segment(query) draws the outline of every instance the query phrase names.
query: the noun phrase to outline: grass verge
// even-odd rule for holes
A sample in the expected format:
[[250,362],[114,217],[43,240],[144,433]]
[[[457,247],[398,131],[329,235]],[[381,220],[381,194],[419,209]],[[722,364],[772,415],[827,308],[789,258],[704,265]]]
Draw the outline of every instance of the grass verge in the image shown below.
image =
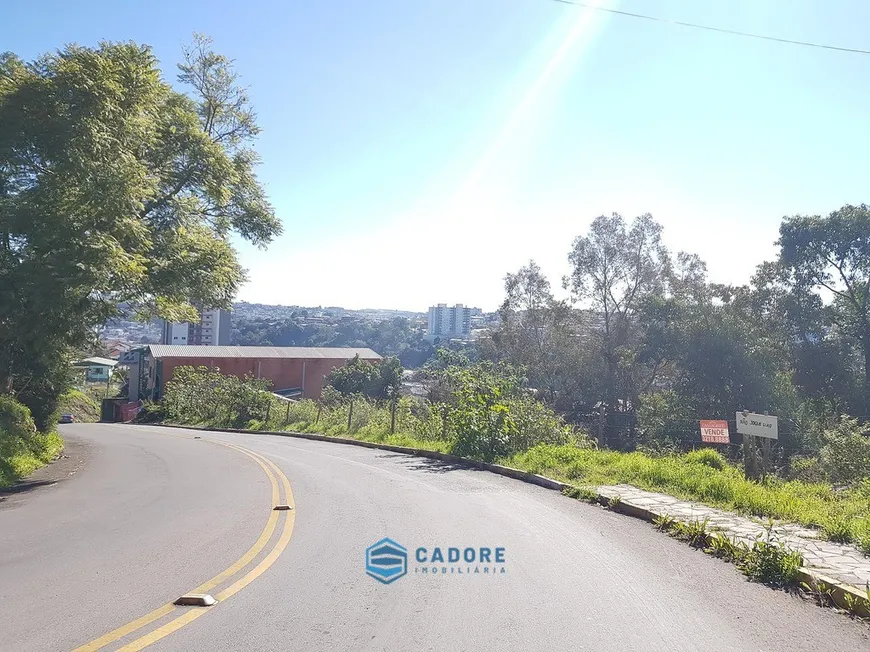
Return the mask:
[[288,424],[283,430],[297,432],[303,432],[335,437],[340,437],[364,441],[445,453],[449,453],[450,443],[446,441],[416,438],[409,434],[400,432],[392,434],[379,429],[369,428],[363,428],[352,433],[348,433],[346,427],[332,428],[325,432],[315,424],[302,422]]
[[39,468],[52,461],[63,451],[63,441],[57,432],[51,432],[46,434],[38,434],[33,436],[26,450],[20,450],[6,457],[0,457],[0,488],[10,486],[22,478],[32,473]]
[[77,389],[70,389],[60,397],[60,401],[58,409],[61,414],[73,414],[77,422],[95,423],[99,421],[100,417],[100,406],[96,400],[87,394]]
[[740,469],[729,464],[715,451],[708,449],[678,456],[652,457],[639,453],[626,453],[562,446],[542,445],[500,461],[506,465],[578,485],[594,486],[624,483],[756,517],[779,519],[821,529],[823,536],[843,542],[856,543],[864,549],[864,542],[870,539],[870,486],[865,484],[853,489],[838,491],[828,484],[787,481],[771,477],[764,483],[747,482]]

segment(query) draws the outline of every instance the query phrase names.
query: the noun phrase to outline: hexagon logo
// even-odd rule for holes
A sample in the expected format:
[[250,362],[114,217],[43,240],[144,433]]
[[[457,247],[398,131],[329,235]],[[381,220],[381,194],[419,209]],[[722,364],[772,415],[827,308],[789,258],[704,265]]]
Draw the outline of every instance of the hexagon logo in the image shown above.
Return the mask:
[[407,573],[407,549],[389,538],[383,538],[366,549],[366,573],[377,580],[385,584],[392,583]]

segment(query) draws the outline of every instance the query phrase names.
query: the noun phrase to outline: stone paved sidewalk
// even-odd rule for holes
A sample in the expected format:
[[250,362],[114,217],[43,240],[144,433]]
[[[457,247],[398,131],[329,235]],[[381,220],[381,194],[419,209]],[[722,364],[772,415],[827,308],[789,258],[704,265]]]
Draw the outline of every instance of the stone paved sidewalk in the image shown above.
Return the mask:
[[[765,536],[765,526],[754,520],[729,512],[682,500],[663,494],[642,490],[630,485],[599,486],[598,493],[608,499],[618,497],[621,503],[647,510],[657,516],[665,515],[684,522],[708,520],[710,529],[751,545],[759,536]],[[870,584],[870,557],[866,557],[857,549],[849,545],[835,543],[819,539],[817,531],[793,524],[778,524],[773,527],[774,538],[789,548],[800,552],[804,558],[804,566],[824,574],[839,582],[853,586],[863,592]]]

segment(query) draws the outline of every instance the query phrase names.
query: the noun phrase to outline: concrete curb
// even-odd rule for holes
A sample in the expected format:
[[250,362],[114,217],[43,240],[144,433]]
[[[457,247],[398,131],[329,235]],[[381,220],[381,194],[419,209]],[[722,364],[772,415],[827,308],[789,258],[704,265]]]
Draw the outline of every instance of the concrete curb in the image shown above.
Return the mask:
[[[506,466],[482,462],[440,452],[317,434],[286,431],[257,431],[240,429],[218,428],[151,423],[134,424],[194,430],[256,435],[271,435],[325,442],[329,442],[399,453],[438,460],[464,467],[488,471],[493,473],[557,491],[577,488],[573,485]],[[799,571],[799,581],[807,584],[811,587],[823,586],[829,589],[828,595],[840,608],[848,609],[848,601],[857,600],[857,613],[864,617],[870,617],[870,602],[868,596],[851,586],[843,584],[823,574],[803,566]],[[620,500],[611,500],[612,496],[601,493],[596,489],[597,502],[619,513],[652,523],[659,516],[645,507]]]
[[[870,617],[870,596],[850,585],[843,584],[832,578],[808,567],[803,566],[798,570],[798,582],[807,584],[810,588],[818,590],[824,587],[832,601],[839,607],[855,613],[866,618]],[[644,507],[625,501],[608,502],[609,498],[599,493],[598,500],[601,504],[606,504],[614,511],[647,521],[652,523],[658,516],[656,513]],[[849,607],[851,601],[853,606]]]
[[[870,594],[866,594],[849,585],[842,584],[830,577],[806,567],[801,567],[798,572],[800,582],[807,584],[810,588],[818,590],[822,587],[827,588],[827,594],[837,606],[865,618],[870,618]],[[850,601],[853,606],[849,606]]]

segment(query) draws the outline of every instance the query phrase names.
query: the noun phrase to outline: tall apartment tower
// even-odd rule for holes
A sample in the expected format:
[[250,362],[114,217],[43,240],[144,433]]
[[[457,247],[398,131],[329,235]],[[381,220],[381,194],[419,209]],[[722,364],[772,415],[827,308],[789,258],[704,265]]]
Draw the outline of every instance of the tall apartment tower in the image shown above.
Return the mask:
[[450,307],[445,304],[439,304],[429,308],[428,315],[427,336],[431,339],[438,337],[466,337],[470,336],[471,308],[459,304]]
[[207,345],[230,345],[230,312],[222,309],[200,310],[200,321],[195,323],[183,322],[179,323],[163,322],[161,344]]

